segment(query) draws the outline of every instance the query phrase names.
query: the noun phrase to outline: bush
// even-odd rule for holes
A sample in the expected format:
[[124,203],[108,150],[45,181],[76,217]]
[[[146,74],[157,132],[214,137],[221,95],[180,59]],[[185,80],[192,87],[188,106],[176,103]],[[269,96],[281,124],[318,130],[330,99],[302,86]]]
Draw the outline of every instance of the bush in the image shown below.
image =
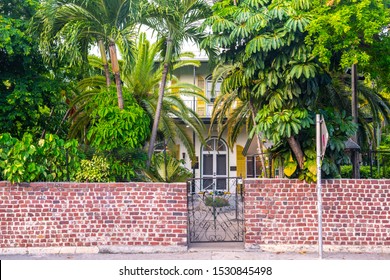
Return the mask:
[[173,157],[167,153],[160,153],[154,155],[149,169],[144,171],[145,176],[150,180],[156,182],[185,182],[187,179],[192,177],[191,171],[184,167],[183,164],[184,162]]
[[91,160],[82,160],[81,163],[81,169],[77,172],[76,176],[76,180],[78,181],[85,182],[108,182],[110,177],[109,166],[109,162],[108,164],[107,159],[101,156],[94,155]]
[[229,206],[230,205],[228,200],[226,198],[220,197],[217,196],[213,198],[212,196],[207,196],[205,200],[205,204],[206,206],[221,207]]
[[78,150],[78,142],[75,140],[66,141],[53,134],[46,134],[44,139],[35,140],[31,134],[25,133],[21,140],[12,137],[9,133],[0,135],[0,172],[3,178],[13,183],[40,181],[68,181],[74,179],[76,174],[80,167],[80,160],[83,156]]
[[[132,148],[138,148],[143,146],[150,132],[150,120],[146,112],[138,104],[133,98],[127,98],[126,103],[126,107],[121,111],[116,104],[111,104],[113,98],[105,97],[107,98],[100,99],[97,107],[93,109],[91,117],[92,119],[91,124],[87,136],[92,145],[98,149],[103,151],[107,151],[123,147]],[[104,97],[103,92],[101,97]]]
[[[145,151],[138,149],[119,148],[108,151],[99,151],[95,148],[87,145],[81,145],[81,148],[87,159],[84,163],[82,170],[78,172],[77,180],[85,182],[106,182],[138,181],[142,180],[141,175],[143,169],[145,168],[147,156]],[[97,170],[109,173],[100,178],[96,174]],[[108,165],[108,169],[106,170],[106,165]]]
[[[377,179],[386,178],[390,172],[390,167],[386,167],[386,168],[382,166],[380,169],[380,174],[378,174],[377,166],[373,166],[372,169],[372,177],[371,174],[370,166],[363,165],[365,166],[360,166],[360,178],[365,179],[374,178],[372,179]],[[352,167],[353,166],[350,165],[346,166],[341,166],[341,177],[344,178],[352,178]]]

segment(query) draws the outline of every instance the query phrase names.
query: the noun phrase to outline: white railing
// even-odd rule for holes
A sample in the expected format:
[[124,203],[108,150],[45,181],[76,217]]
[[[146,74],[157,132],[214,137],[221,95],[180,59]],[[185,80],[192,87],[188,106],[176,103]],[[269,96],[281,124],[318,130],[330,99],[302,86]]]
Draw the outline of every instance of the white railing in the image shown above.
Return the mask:
[[183,101],[187,106],[188,107],[195,111],[199,116],[200,117],[205,117],[210,118],[212,115],[212,113],[214,105],[213,103],[208,103],[203,101],[193,100],[188,100],[184,99]]

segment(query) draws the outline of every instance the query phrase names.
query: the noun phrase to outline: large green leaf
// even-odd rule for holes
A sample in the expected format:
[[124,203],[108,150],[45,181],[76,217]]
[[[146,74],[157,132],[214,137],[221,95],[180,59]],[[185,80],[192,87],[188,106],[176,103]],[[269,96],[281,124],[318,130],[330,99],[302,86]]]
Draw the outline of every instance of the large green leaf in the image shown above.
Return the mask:
[[289,177],[292,176],[297,169],[298,164],[295,162],[289,162],[285,165],[284,170],[284,174]]
[[309,160],[305,162],[306,166],[311,173],[315,175],[317,175],[317,165],[315,160]]

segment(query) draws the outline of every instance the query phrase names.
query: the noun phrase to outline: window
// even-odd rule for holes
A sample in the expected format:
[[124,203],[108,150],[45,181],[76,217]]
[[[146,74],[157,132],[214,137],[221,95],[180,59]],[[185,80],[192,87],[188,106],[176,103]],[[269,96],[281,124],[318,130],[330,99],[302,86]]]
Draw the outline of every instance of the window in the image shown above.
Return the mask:
[[212,102],[214,101],[215,97],[219,95],[221,90],[221,85],[222,81],[221,79],[217,81],[215,85],[214,92],[212,92],[212,89],[213,83],[211,75],[206,78],[206,97]]
[[248,156],[246,161],[247,165],[247,178],[255,178],[259,177],[262,173],[260,160],[258,156]]
[[214,105],[213,103],[215,99],[215,97],[219,95],[221,90],[221,86],[222,80],[218,80],[216,83],[213,92],[213,83],[211,75],[207,77],[205,81],[205,95],[210,101],[210,103],[206,104],[206,112],[205,112],[207,117],[211,117]]

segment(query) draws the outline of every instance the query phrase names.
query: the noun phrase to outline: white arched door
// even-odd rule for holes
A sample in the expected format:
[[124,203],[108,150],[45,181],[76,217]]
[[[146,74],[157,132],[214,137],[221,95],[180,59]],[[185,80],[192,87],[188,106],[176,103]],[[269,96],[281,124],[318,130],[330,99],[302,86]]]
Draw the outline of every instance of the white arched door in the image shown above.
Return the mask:
[[215,138],[210,138],[202,148],[202,175],[203,189],[208,190],[227,190],[227,181],[228,159],[228,151],[227,146],[223,140]]

